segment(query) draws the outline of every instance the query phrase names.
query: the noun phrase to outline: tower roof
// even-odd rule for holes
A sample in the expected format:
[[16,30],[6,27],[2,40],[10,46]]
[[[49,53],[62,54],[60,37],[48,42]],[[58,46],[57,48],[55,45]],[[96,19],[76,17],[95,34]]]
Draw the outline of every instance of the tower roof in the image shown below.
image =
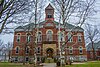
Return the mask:
[[50,2],[49,5],[44,9],[55,9],[51,6]]

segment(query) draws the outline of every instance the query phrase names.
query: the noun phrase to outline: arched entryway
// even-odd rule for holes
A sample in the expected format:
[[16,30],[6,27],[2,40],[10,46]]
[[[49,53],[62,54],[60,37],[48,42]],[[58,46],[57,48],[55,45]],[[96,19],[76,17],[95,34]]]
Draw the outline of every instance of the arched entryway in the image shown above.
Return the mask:
[[53,56],[53,49],[51,48],[47,48],[46,53],[47,53],[47,57],[48,57],[52,58]]

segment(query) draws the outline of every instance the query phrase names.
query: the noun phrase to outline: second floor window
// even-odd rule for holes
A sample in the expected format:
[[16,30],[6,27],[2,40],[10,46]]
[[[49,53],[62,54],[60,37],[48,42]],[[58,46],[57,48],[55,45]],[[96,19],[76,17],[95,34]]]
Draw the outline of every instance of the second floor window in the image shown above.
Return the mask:
[[49,30],[47,33],[47,41],[52,41],[53,37],[53,35],[52,31]]
[[26,51],[25,49],[26,53],[29,53],[29,47],[26,47]]
[[31,35],[27,34],[27,42],[30,42],[31,40]]
[[42,33],[40,32],[38,32],[37,41],[40,42],[42,41]]
[[17,37],[17,42],[20,42],[20,34],[18,34]]
[[72,42],[72,34],[70,33],[68,33],[68,42]]
[[57,36],[60,36],[58,37],[59,41],[64,41],[64,37],[63,33],[59,32],[61,33]]
[[81,35],[78,35],[78,42],[82,42]]

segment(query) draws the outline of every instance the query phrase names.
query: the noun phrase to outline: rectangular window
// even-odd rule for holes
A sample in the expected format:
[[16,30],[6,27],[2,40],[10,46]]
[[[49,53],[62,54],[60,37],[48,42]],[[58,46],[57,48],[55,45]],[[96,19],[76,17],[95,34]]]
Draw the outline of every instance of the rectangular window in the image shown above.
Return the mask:
[[82,54],[83,54],[83,50],[81,46],[79,49],[79,53]]
[[78,42],[82,42],[81,36],[78,36]]
[[29,52],[29,48],[27,46],[25,52],[26,50],[26,54],[30,53]]
[[71,47],[69,47],[69,54],[73,54],[73,48]]
[[37,61],[40,61],[42,59],[39,57],[37,57]]
[[29,34],[27,37],[27,42],[30,42],[31,40],[31,36]]
[[73,50],[69,50],[69,53],[72,54],[73,54]]
[[17,42],[20,42],[20,34],[18,34],[17,37]]
[[29,61],[29,59],[27,56],[25,60],[27,61],[25,62]]
[[39,46],[37,49],[37,53],[40,53],[41,50]]
[[72,42],[72,36],[71,36],[69,37],[68,38],[68,42]]
[[18,60],[18,57],[15,57],[15,62],[19,61]]

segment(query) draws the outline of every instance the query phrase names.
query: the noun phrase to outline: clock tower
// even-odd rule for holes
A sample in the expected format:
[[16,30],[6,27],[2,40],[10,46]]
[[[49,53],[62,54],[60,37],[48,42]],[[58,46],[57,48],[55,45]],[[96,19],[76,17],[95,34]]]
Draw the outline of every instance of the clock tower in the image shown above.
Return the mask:
[[50,3],[45,9],[45,20],[52,20],[53,22],[54,18],[54,9],[51,5]]

